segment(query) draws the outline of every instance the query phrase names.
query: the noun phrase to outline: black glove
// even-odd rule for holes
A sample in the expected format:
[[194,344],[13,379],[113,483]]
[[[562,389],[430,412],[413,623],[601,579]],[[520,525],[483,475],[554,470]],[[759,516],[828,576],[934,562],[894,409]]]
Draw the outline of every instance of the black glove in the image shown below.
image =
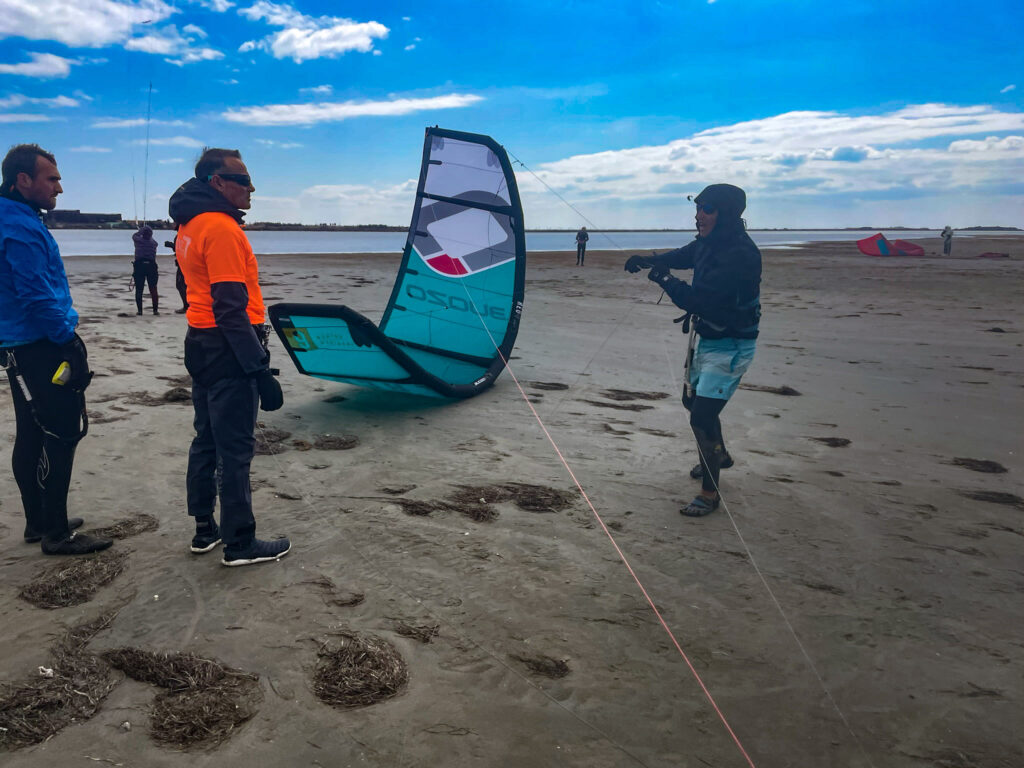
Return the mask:
[[256,373],[255,377],[260,403],[260,408],[265,411],[274,411],[280,409],[283,405],[284,399],[281,387],[271,370],[266,369]]
[[62,361],[68,365],[70,374],[64,385],[78,391],[83,391],[87,388],[93,377],[93,373],[89,368],[87,351],[84,342],[76,333],[73,338],[60,347]]
[[656,265],[651,268],[647,278],[663,286],[664,286],[666,282],[673,279],[668,268],[661,265]]
[[638,272],[642,269],[651,268],[652,264],[648,257],[637,255],[633,255],[626,260],[624,269],[630,273],[634,273]]

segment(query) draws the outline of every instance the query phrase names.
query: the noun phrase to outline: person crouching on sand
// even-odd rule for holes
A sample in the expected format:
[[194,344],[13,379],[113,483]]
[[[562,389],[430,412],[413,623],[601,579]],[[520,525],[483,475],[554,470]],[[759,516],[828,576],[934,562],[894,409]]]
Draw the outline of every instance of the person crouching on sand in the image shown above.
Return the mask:
[[[184,347],[185,365],[192,378],[195,436],[190,446],[186,480],[188,514],[195,518],[196,532],[191,545],[192,553],[207,553],[223,542],[223,565],[236,566],[276,560],[290,551],[289,539],[257,540],[251,499],[250,466],[254,455],[257,408],[272,412],[283,406],[282,390],[269,366],[270,357],[266,342],[265,311],[258,279],[258,265],[241,223],[255,189],[239,150],[207,148],[195,166],[195,176],[178,188],[169,201],[169,216],[179,225],[175,252],[187,286],[187,333]],[[218,487],[221,505],[220,527],[213,518]]]
[[[719,416],[753,359],[761,314],[759,292],[762,263],[760,252],[746,232],[741,216],[746,206],[746,195],[742,189],[728,184],[714,184],[706,188],[695,198],[697,234],[695,241],[675,250],[649,257],[633,255],[626,261],[625,269],[632,273],[649,268],[648,278],[660,285],[675,304],[688,312],[700,338],[689,371],[690,398],[684,389],[683,403],[690,413],[690,423],[696,438],[700,463],[690,471],[691,477],[702,479],[702,491],[680,513],[698,518],[713,512],[720,504],[719,483],[720,469],[733,466],[733,460],[725,448]],[[670,269],[693,269],[692,285],[671,275]]]
[[69,285],[57,244],[41,220],[41,211],[55,209],[57,196],[63,192],[54,156],[33,143],[13,146],[3,160],[0,193],[0,364],[6,369],[14,404],[16,432],[12,453],[12,467],[23,505],[26,522],[23,536],[26,543],[41,542],[42,552],[49,555],[83,555],[109,548],[113,540],[73,532],[84,523],[82,518],[67,516],[67,500],[76,447],[88,428],[84,392],[92,377],[85,345],[75,331],[79,316],[72,304]]

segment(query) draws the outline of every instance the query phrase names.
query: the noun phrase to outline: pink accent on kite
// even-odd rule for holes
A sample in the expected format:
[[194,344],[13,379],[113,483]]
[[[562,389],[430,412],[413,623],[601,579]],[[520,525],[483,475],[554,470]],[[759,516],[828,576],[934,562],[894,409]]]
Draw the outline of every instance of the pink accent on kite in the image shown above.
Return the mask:
[[985,253],[978,254],[976,258],[987,258],[994,259],[1009,258],[1009,253],[989,252],[983,252]]
[[427,260],[427,264],[440,273],[451,276],[459,276],[467,274],[468,270],[464,266],[461,261],[452,258],[445,253]]
[[883,234],[879,233],[873,236],[857,241],[857,247],[862,253],[872,256],[925,256],[923,247],[907,241],[897,240],[890,243]]

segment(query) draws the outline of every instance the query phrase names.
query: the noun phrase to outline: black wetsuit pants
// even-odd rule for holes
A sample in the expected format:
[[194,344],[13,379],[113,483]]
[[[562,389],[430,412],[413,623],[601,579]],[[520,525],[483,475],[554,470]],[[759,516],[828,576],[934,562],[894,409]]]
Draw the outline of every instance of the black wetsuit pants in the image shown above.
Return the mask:
[[586,242],[578,242],[577,247],[577,265],[583,265],[585,256],[586,246]]
[[221,536],[225,549],[244,549],[255,537],[255,521],[252,509],[250,466],[254,455],[258,397],[255,379],[243,376],[227,343],[216,329],[189,329],[185,345],[185,363],[193,379],[192,395],[195,435],[190,448],[186,478],[188,515],[199,518],[212,516],[219,490],[221,511],[220,520]]
[[[56,542],[68,537],[67,499],[76,447],[82,431],[82,416],[85,406],[84,393],[52,383],[51,379],[63,360],[60,347],[46,339],[8,350],[16,363],[16,368],[31,397],[30,403],[20,382],[8,371],[15,412],[16,435],[12,453],[13,473],[20,492],[26,519],[26,531]],[[8,364],[8,351],[0,350],[0,363]]]
[[183,274],[176,260],[175,261],[176,268],[175,283],[176,289],[180,296],[182,303],[182,307],[187,310],[188,306],[187,295],[187,289]]
[[689,406],[690,414],[690,423],[696,437],[703,474],[702,481],[702,490],[709,492],[717,491],[722,460],[726,454],[719,416],[728,401],[724,399],[710,398],[696,396]]
[[142,314],[142,299],[144,287],[147,283],[152,302],[154,314],[158,313],[159,304],[158,299],[157,284],[159,275],[156,261],[136,260],[133,264],[133,275],[135,286],[135,299],[138,313]]

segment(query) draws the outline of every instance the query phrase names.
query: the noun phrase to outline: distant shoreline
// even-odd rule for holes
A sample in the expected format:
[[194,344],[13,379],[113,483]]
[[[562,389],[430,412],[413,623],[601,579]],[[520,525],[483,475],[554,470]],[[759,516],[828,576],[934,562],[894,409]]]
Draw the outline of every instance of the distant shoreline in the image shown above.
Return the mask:
[[[246,231],[298,231],[371,233],[376,232],[407,232],[408,226],[374,225],[309,225],[254,222],[245,226]],[[857,227],[807,228],[749,228],[749,232],[819,232],[832,231],[865,232],[940,231],[941,227],[890,227],[861,226]],[[99,224],[48,225],[48,229],[71,230],[100,230],[105,229],[135,231],[136,227],[133,222],[121,222],[114,226]],[[694,233],[696,229],[650,228],[616,228],[590,230],[601,233]],[[1022,232],[1022,228],[1009,226],[972,226],[957,228],[953,231]],[[173,230],[173,225],[164,219],[145,222],[155,230]],[[575,234],[578,229],[527,229],[526,233],[554,233]]]

